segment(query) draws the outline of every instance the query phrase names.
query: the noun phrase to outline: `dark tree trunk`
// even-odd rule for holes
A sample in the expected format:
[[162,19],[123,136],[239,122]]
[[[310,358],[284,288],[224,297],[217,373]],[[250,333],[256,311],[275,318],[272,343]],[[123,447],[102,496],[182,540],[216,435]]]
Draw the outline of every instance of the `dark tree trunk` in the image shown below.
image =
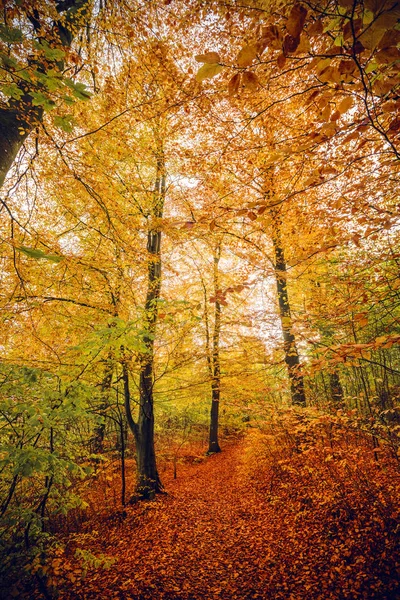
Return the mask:
[[[213,275],[214,283],[215,311],[214,319],[213,342],[212,355],[209,361],[209,368],[211,376],[211,402],[210,421],[209,442],[208,453],[216,453],[221,451],[218,439],[219,421],[220,389],[220,365],[219,344],[221,324],[221,308],[219,282],[219,262],[221,254],[221,244],[219,243],[216,247],[214,255],[214,271]],[[208,357],[210,355],[208,348]]]
[[[153,395],[154,373],[154,342],[158,313],[158,302],[161,286],[161,230],[157,228],[148,230],[147,249],[149,254],[148,271],[148,283],[145,307],[145,327],[146,333],[143,340],[146,348],[140,358],[139,393],[139,412],[137,424],[131,415],[128,371],[125,361],[123,370],[125,393],[125,406],[128,424],[135,436],[138,474],[135,498],[144,499],[153,499],[155,494],[163,491],[163,487],[157,470],[154,440],[154,400]],[[157,161],[157,173],[155,186],[154,203],[151,216],[158,220],[162,218],[164,204],[166,180],[164,158],[162,150]]]
[[292,403],[296,405],[305,406],[306,402],[304,383],[303,377],[300,372],[300,361],[295,338],[292,328],[292,323],[290,306],[287,285],[287,270],[284,252],[281,237],[281,225],[278,213],[271,210],[273,231],[272,238],[275,257],[275,273],[277,289],[279,310],[280,317],[283,335],[283,341],[284,359],[287,367],[290,384]]
[[[0,187],[3,185],[5,178],[25,140],[43,119],[43,109],[32,105],[33,98],[31,94],[41,90],[39,85],[35,86],[24,81],[20,84],[14,77],[14,70],[10,69],[9,74],[24,93],[19,100],[9,100],[9,106],[0,109]],[[78,29],[83,23],[82,19],[85,19],[89,3],[88,0],[72,0],[67,3],[57,3],[56,9],[60,16],[60,20],[53,21],[52,28],[53,41],[49,43],[56,48],[69,48]],[[27,64],[33,66],[36,70],[45,72],[51,68],[62,71],[64,67],[63,62],[47,61],[46,65],[41,63],[32,65],[28,57]],[[33,25],[38,40],[40,40],[42,23],[32,16],[26,15]]]
[[16,102],[8,109],[4,108],[0,110],[0,187],[2,186],[7,175],[22,145],[37,123],[41,121],[43,114],[43,110],[33,110],[31,104],[31,97],[25,97],[25,101]]
[[155,494],[162,491],[163,487],[157,471],[154,440],[153,377],[153,359],[148,356],[141,369],[140,378],[140,403],[138,423],[138,434],[136,446],[137,459],[138,477],[136,492],[140,498],[153,498]]
[[221,450],[218,439],[219,419],[219,406],[220,402],[219,375],[212,381],[212,398],[210,416],[210,423],[209,444],[208,453],[213,453],[220,452]]
[[335,404],[341,403],[343,400],[343,391],[338,373],[335,371],[329,374],[330,386],[331,395],[332,399]]

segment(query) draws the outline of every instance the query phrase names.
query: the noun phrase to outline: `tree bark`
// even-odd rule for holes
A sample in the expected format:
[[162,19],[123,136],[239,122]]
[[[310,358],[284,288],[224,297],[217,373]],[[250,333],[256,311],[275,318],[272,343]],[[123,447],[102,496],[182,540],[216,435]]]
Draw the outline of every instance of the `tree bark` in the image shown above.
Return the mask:
[[[123,363],[123,372],[125,395],[125,408],[128,423],[135,437],[137,462],[137,481],[135,499],[153,499],[156,493],[164,491],[157,469],[154,439],[154,400],[153,395],[154,373],[154,342],[158,313],[158,303],[161,287],[161,231],[158,225],[148,230],[147,245],[147,250],[149,254],[148,271],[148,281],[145,305],[145,327],[146,333],[143,340],[146,348],[140,358],[139,389],[139,413],[137,423],[133,420],[130,404],[129,379],[126,362]],[[155,185],[154,202],[151,212],[151,216],[158,220],[162,218],[165,197],[166,181],[164,156],[161,150],[157,162],[157,172]]]
[[300,372],[300,361],[295,338],[292,328],[292,323],[287,284],[287,269],[281,235],[281,225],[280,218],[276,210],[271,211],[273,229],[272,233],[272,237],[275,259],[275,274],[278,298],[279,311],[283,335],[283,341],[284,359],[287,367],[290,386],[292,403],[296,405],[306,406],[306,397],[303,377]]
[[221,308],[219,282],[219,262],[221,254],[221,243],[218,243],[215,250],[214,257],[214,270],[213,274],[215,303],[214,326],[212,339],[213,345],[211,358],[209,365],[211,376],[211,402],[210,421],[209,442],[208,453],[216,453],[221,451],[218,438],[219,422],[220,388],[220,361],[219,346],[221,323]]

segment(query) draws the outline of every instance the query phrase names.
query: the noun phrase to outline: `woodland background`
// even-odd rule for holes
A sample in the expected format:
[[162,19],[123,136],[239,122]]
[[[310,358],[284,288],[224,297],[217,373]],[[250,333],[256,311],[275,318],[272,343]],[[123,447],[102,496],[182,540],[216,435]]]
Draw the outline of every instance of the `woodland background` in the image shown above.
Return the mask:
[[[400,420],[399,134],[400,4],[391,0],[327,0],[323,2],[145,0],[3,0],[0,39],[1,326],[0,331],[0,569],[4,597],[125,598],[396,598],[398,593],[399,440]],[[191,581],[194,565],[179,579],[167,558],[182,531],[181,547],[192,556],[194,538],[204,548],[206,581]],[[198,535],[189,529],[206,518],[200,502],[208,507],[211,526]],[[215,541],[221,519],[230,524],[220,544]],[[217,562],[210,562],[207,535]],[[166,550],[156,558],[154,544]],[[229,555],[220,554],[230,538]]]

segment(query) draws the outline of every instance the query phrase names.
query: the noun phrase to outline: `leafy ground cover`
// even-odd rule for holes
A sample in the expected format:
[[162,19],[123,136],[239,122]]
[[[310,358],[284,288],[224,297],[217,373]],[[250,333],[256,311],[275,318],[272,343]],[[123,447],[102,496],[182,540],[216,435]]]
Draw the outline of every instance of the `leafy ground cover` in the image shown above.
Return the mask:
[[328,426],[318,420],[312,428],[309,422],[301,420],[269,430],[251,430],[245,438],[225,446],[224,451],[196,463],[181,465],[176,480],[164,473],[168,494],[104,515],[93,515],[82,527],[81,531],[68,537],[66,547],[49,563],[47,573],[63,600],[108,598],[125,600],[142,599],[269,598],[286,599],[394,599],[399,597],[399,569],[398,520],[400,504],[397,492],[400,480],[398,465],[386,450],[375,451],[369,438]]

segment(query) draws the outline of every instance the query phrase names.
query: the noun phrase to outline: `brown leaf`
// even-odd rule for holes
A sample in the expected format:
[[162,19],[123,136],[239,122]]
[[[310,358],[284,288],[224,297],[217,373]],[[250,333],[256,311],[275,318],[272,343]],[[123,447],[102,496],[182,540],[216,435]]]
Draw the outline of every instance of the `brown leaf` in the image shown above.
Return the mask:
[[400,127],[400,118],[395,118],[394,121],[393,119],[389,125],[389,130],[392,131],[399,131]]
[[322,21],[319,19],[315,21],[315,22],[308,26],[306,31],[310,38],[318,36],[323,32],[323,25]]
[[306,106],[310,104],[320,93],[320,90],[316,89],[318,90],[314,90],[307,99],[305,103]]
[[289,35],[290,35],[294,38],[298,38],[302,31],[308,12],[306,8],[300,4],[295,4],[292,9],[289,16],[288,20],[286,24],[286,29]]
[[241,79],[241,74],[237,72],[230,80],[228,84],[228,93],[230,97],[232,97],[236,95],[238,91],[240,85]]
[[196,61],[201,63],[210,64],[219,63],[220,61],[220,57],[218,53],[216,52],[207,52],[207,53],[196,55],[195,58]]
[[267,44],[264,48],[267,46],[272,49],[276,50],[281,48],[282,39],[280,29],[275,25],[271,25],[263,28],[262,27],[261,38],[260,42]]
[[268,45],[268,41],[266,38],[262,38],[257,42],[256,47],[257,45],[257,53],[260,57],[261,56],[269,44]]
[[189,221],[185,222],[182,228],[183,229],[189,229],[189,230],[193,228],[195,224],[196,223],[192,221]]
[[341,114],[339,111],[336,111],[331,115],[330,120],[331,122],[335,122],[336,121],[340,118]]
[[300,38],[298,37],[294,37],[289,34],[285,36],[283,44],[283,51],[285,55],[286,56],[291,53],[295,52],[298,47],[300,42]]
[[284,67],[286,60],[285,54],[283,53],[282,53],[278,56],[277,60],[277,64],[280,69],[281,69]]
[[250,66],[253,62],[257,55],[257,44],[250,44],[243,47],[239,53],[236,60],[239,67],[245,67]]
[[387,30],[382,38],[379,43],[378,46],[379,49],[385,49],[392,46],[397,45],[400,43],[400,31],[392,29],[388,30]]
[[365,49],[362,43],[361,43],[358,39],[353,46],[353,50],[354,54],[361,54]]
[[344,59],[340,61],[338,68],[340,73],[343,74],[348,74],[353,73],[356,69],[357,68],[355,62],[351,60],[344,60]]
[[248,89],[250,91],[255,91],[257,90],[259,86],[259,82],[258,78],[256,74],[250,71],[247,71],[243,73],[243,83],[244,87]]
[[384,113],[396,112],[397,111],[399,107],[396,101],[392,100],[390,100],[381,105],[381,108]]
[[383,49],[376,53],[375,58],[379,64],[388,64],[400,58],[400,51],[397,47],[394,46]]

